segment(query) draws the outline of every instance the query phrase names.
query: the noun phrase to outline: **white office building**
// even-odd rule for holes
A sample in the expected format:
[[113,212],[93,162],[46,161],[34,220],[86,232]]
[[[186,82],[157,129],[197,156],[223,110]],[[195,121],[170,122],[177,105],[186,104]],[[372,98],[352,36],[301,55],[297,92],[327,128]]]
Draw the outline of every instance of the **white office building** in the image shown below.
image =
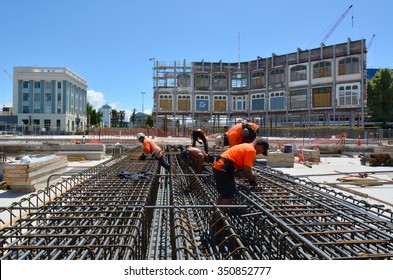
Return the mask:
[[13,114],[18,116],[18,124],[21,124],[25,133],[73,133],[85,131],[87,123],[87,81],[68,69],[63,67],[14,67],[13,76]]

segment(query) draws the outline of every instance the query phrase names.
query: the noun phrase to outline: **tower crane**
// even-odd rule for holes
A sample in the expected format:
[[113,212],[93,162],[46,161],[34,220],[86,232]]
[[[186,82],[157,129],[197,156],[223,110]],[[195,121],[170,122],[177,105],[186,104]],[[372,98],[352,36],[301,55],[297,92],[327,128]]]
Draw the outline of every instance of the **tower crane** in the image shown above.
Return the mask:
[[10,80],[11,82],[12,80],[12,79],[8,72],[6,72],[8,71],[4,69],[5,76],[6,74],[7,76]]
[[[335,24],[324,38],[321,43],[322,46],[330,36],[341,22],[345,17],[353,6],[354,5],[350,5],[347,9],[342,15],[339,19]],[[353,18],[352,19],[353,21]]]
[[375,37],[375,34],[373,34],[373,35],[369,42],[367,46],[367,50],[369,50],[369,48],[370,48],[373,41]]

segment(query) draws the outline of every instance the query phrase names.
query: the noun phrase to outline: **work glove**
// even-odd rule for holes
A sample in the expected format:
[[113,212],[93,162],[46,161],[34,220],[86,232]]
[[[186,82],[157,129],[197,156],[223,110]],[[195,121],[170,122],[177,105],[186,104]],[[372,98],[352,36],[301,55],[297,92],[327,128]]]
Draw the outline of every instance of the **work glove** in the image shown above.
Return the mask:
[[253,179],[249,181],[250,186],[254,187],[258,186],[258,184],[255,179],[254,177]]
[[138,154],[138,159],[143,160],[144,160],[148,157],[143,153],[139,155]]

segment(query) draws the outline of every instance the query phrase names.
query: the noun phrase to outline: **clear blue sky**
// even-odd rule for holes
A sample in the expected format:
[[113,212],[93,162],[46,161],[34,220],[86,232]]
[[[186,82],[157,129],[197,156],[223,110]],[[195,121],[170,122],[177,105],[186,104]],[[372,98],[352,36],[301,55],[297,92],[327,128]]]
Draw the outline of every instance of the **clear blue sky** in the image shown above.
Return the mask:
[[237,62],[240,48],[240,61],[246,61],[261,57],[296,52],[297,48],[306,49],[318,47],[325,36],[352,3],[353,7],[324,44],[329,45],[345,42],[349,36],[352,40],[369,39],[375,36],[368,54],[368,68],[393,68],[393,0],[358,0],[354,1],[338,0],[323,1],[313,0],[280,1],[262,0],[188,0],[146,0],[142,1],[122,0],[0,0],[0,106],[12,103],[12,83],[8,75],[12,76],[13,66],[67,67],[88,81],[88,101],[97,109],[107,103],[117,110],[125,110],[128,114],[133,108],[142,111],[142,92],[146,92],[143,99],[145,112],[150,112],[153,106],[152,79],[152,63],[149,58],[154,57],[160,61],[214,61]]

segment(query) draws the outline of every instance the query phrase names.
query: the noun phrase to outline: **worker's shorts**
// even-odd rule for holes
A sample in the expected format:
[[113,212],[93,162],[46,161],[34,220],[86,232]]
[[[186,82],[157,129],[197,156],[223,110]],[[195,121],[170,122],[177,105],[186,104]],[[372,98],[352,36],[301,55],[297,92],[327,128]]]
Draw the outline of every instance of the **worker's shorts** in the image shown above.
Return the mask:
[[221,198],[230,199],[230,198],[234,198],[236,189],[236,181],[235,183],[233,172],[228,172],[220,171],[214,168],[213,169],[213,174],[215,179],[218,192]]

